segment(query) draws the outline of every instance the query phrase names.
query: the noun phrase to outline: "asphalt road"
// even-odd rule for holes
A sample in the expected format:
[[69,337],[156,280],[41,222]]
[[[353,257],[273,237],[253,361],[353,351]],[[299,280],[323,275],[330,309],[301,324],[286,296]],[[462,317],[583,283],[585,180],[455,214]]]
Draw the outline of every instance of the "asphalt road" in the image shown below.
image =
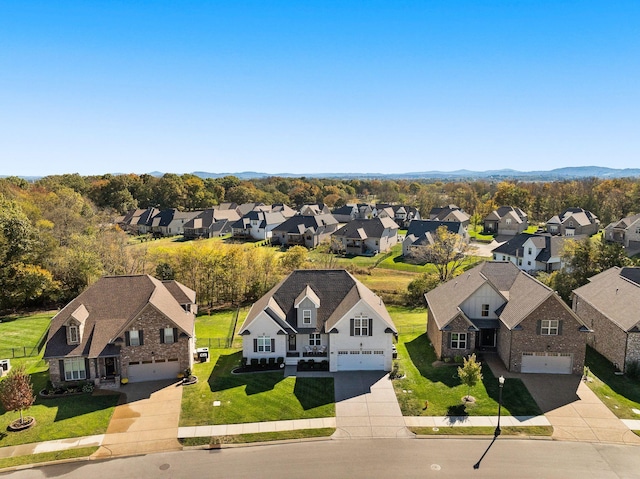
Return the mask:
[[293,479],[316,478],[450,478],[543,478],[547,479],[594,478],[640,478],[640,449],[636,446],[613,445],[539,440],[519,440],[498,438],[484,457],[478,470],[473,468],[492,441],[488,439],[439,439],[413,440],[391,439],[335,440],[224,449],[216,451],[195,450],[98,461],[87,461],[41,467],[1,474],[0,476],[15,479],[63,478],[68,479],[98,479],[129,478],[141,479],[198,478],[264,478]]

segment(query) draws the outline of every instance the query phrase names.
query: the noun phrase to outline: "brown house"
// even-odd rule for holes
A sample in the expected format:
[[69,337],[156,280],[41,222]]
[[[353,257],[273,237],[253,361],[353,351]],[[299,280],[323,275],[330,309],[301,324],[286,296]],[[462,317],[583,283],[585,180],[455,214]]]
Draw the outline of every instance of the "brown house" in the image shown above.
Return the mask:
[[49,365],[50,379],[55,386],[66,382],[91,381],[103,387],[118,387],[122,378],[132,382],[162,379],[173,379],[193,364],[195,314],[197,310],[194,291],[175,281],[160,281],[148,275],[110,276],[101,278],[63,308],[52,320],[44,356]]
[[439,358],[465,356],[477,351],[495,351],[509,371],[527,373],[582,374],[585,354],[586,334],[589,330],[574,312],[550,289],[509,262],[486,262],[443,284],[425,295],[428,305],[427,333]]
[[640,309],[640,268],[626,268],[613,267],[589,279],[589,283],[573,291],[573,310],[593,332],[588,338],[588,344],[608,359],[622,372],[630,362],[640,362],[640,318],[637,313]]

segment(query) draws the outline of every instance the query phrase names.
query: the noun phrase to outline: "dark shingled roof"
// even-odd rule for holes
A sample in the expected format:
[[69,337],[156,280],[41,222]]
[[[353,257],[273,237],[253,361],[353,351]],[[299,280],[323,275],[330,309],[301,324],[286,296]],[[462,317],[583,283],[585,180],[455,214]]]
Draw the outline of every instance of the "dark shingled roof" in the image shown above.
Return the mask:
[[[52,319],[44,357],[49,358],[69,356],[85,356],[96,357],[100,355],[111,355],[116,353],[116,347],[110,343],[147,305],[151,305],[161,312],[180,329],[189,336],[193,334],[194,314],[184,310],[181,305],[195,302],[195,292],[174,281],[162,282],[148,275],[133,275],[131,276],[108,276],[101,278],[68,304]],[[64,326],[73,314],[75,316],[83,312],[84,326],[81,343],[77,345],[68,345]]]
[[432,220],[414,220],[410,222],[406,235],[407,236],[413,235],[417,237],[421,236],[428,232],[433,233],[441,226],[445,226],[451,233],[459,234],[461,226],[459,222],[448,222]]
[[310,228],[315,232],[324,231],[330,232],[337,230],[338,221],[330,214],[321,214],[323,213],[315,215],[298,215],[290,218],[278,226],[274,228],[273,232],[283,232],[297,234],[301,234]]
[[516,256],[517,251],[522,252],[523,244],[534,235],[529,234],[525,233],[521,233],[516,235],[512,238],[493,249],[492,253],[504,254],[505,255]]
[[318,326],[317,331],[322,332],[329,332],[342,317],[360,300],[366,301],[369,306],[376,311],[382,320],[395,332],[395,327],[381,299],[372,292],[345,270],[296,270],[264,296],[254,303],[242,327],[241,332],[250,328],[251,322],[263,311],[271,310],[278,316],[283,315],[286,322],[291,328],[282,329],[303,332],[307,330],[298,327],[296,310],[294,305],[300,294],[308,287],[312,290],[320,301],[320,307],[317,311]]
[[388,228],[397,230],[399,227],[390,217],[384,217],[386,218],[362,219],[356,219],[348,223],[333,234],[336,236],[342,236],[348,238],[363,238],[362,234],[364,231],[365,238],[378,238],[382,237],[384,230]]

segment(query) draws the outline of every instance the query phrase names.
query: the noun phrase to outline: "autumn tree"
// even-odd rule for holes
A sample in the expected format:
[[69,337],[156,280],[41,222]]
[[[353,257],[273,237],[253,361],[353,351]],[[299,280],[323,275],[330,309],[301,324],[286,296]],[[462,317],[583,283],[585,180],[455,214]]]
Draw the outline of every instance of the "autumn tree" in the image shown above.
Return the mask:
[[6,411],[20,412],[19,424],[26,424],[23,415],[23,411],[31,407],[35,401],[32,384],[29,376],[26,372],[24,365],[22,365],[12,369],[4,380],[0,381],[0,401]]
[[482,380],[481,363],[476,360],[475,352],[467,358],[463,358],[463,366],[458,367],[458,376],[463,384],[467,386],[468,390],[467,394],[463,399],[466,401],[474,401],[470,395],[471,390],[476,384]]
[[412,257],[419,262],[430,262],[436,267],[440,281],[444,282],[452,278],[461,267],[464,261],[465,255],[469,248],[468,244],[462,236],[452,232],[445,226],[439,226],[433,236],[433,242],[427,245],[414,247],[412,251]]

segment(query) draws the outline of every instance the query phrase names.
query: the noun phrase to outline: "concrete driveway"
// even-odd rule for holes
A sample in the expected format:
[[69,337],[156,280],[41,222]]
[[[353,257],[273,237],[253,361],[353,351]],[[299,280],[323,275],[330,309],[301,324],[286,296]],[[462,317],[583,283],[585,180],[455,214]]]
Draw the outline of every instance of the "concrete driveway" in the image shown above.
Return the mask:
[[[640,438],[630,431],[626,425],[609,410],[577,375],[543,374],[522,374],[508,372],[496,354],[486,354],[484,360],[490,367],[496,377],[502,375],[506,378],[520,378],[554,429],[552,439],[565,440],[627,444],[640,444]],[[509,386],[507,381],[505,388]]]
[[355,371],[351,372],[334,372],[334,378],[336,417],[336,431],[333,436],[337,439],[348,438],[380,438],[413,437],[406,427],[391,381],[388,377],[388,373],[380,371]]
[[103,458],[107,457],[150,453],[183,449],[177,440],[179,419],[181,410],[182,388],[181,383],[175,380],[168,381],[155,381],[131,384],[127,384],[120,389],[126,396],[126,400],[121,404],[117,406],[110,422],[101,447],[93,454],[91,458]]

